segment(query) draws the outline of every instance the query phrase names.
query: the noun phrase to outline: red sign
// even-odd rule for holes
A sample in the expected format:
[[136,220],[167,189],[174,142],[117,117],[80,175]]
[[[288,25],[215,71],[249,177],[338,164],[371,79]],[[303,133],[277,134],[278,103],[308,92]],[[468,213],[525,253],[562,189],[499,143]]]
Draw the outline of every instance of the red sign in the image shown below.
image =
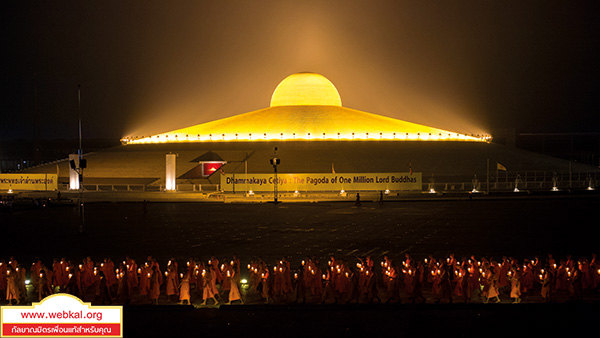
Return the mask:
[[220,167],[225,163],[221,162],[204,162],[203,165],[203,174],[204,176],[208,176],[212,175],[215,171],[219,170]]

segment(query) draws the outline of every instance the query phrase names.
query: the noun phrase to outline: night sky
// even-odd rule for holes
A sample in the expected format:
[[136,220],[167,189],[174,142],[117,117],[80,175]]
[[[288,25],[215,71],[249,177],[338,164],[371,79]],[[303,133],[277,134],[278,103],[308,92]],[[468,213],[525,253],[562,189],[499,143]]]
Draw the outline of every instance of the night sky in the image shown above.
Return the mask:
[[323,74],[335,84],[346,107],[461,132],[489,132],[497,128],[514,128],[523,132],[600,132],[599,124],[593,123],[600,106],[594,88],[599,88],[599,57],[600,12],[596,1],[552,1],[306,1],[124,1],[9,1],[2,4],[3,82],[0,139],[33,139],[36,104],[41,138],[77,139],[78,87],[81,83],[81,109],[84,138],[114,138],[163,132],[267,107],[276,85],[289,74],[306,70]]

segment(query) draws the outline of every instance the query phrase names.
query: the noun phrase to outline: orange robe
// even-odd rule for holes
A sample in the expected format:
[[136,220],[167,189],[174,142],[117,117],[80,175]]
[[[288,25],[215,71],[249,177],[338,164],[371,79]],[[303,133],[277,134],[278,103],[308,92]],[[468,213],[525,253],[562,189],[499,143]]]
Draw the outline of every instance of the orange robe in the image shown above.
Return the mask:
[[190,301],[190,279],[188,276],[184,276],[184,277],[181,281],[179,292],[180,297],[179,297],[181,301],[185,300]]
[[232,275],[230,278],[230,284],[231,286],[229,296],[229,302],[242,299],[241,298],[241,295],[238,287],[237,284],[234,279]]
[[60,287],[64,284],[62,284],[63,278],[63,270],[60,262],[58,261],[54,261],[52,269],[53,273],[52,280],[52,284],[56,287]]
[[160,292],[160,287],[159,276],[162,274],[158,271],[154,271],[151,275],[150,288],[149,293],[149,297],[151,300],[155,300],[159,298]]
[[171,271],[167,274],[166,279],[166,294],[169,296],[178,294],[179,290],[178,292],[177,274],[175,271]]
[[148,295],[150,288],[150,284],[151,280],[152,270],[149,266],[145,266],[141,271],[141,275],[139,281],[139,289],[140,295],[144,295],[142,296]]
[[7,268],[6,263],[2,262],[0,262],[0,290],[6,290],[7,286]]

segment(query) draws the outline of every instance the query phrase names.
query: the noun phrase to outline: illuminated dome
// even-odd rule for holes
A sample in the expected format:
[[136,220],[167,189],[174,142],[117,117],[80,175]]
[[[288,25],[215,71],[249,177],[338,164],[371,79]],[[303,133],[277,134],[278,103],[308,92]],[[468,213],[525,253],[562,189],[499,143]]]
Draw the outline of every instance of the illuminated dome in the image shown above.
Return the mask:
[[123,143],[131,144],[150,143],[231,141],[304,140],[428,140],[489,141],[489,136],[468,135],[343,107],[339,93],[333,84],[321,74],[305,72],[290,75],[279,83],[272,95],[270,107],[152,136],[130,137],[122,139]]
[[342,106],[340,96],[334,85],[325,77],[319,74],[306,72],[304,73],[298,73],[290,75],[280,82],[273,93],[270,105],[271,107],[284,106]]

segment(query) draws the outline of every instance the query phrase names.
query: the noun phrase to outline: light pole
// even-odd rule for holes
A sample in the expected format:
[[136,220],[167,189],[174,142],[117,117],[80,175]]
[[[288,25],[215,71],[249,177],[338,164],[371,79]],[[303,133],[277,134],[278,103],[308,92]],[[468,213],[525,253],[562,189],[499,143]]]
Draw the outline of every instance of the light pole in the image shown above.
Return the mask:
[[277,159],[277,154],[276,154],[278,149],[276,146],[274,149],[274,156],[270,161],[270,162],[274,169],[274,182],[273,180],[274,186],[274,203],[277,204],[278,202],[278,186],[277,171],[277,167],[280,163],[280,159],[278,157]]
[[79,215],[80,217],[79,232],[82,233],[84,232],[84,227],[85,219],[84,212],[83,189],[83,171],[87,165],[87,160],[83,159],[82,144],[82,135],[81,102],[81,93],[80,84],[78,84],[78,111],[79,123],[78,127],[79,131],[79,139],[78,162],[78,166],[76,169],[74,161],[70,162],[72,168],[77,171],[79,180]]

